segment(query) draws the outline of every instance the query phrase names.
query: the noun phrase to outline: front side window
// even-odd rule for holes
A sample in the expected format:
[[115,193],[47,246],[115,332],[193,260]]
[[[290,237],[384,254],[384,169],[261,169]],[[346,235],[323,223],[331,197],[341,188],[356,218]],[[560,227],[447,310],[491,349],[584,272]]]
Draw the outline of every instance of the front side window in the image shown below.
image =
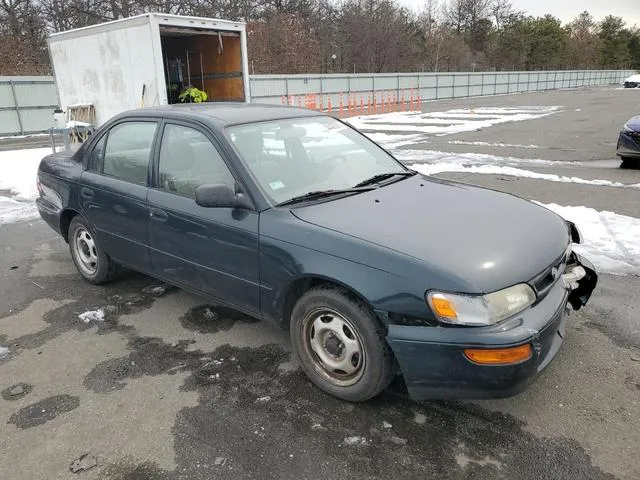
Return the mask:
[[252,174],[268,197],[275,203],[284,202],[294,197],[317,191],[348,189],[376,175],[406,171],[403,166],[377,145],[357,132],[331,117],[310,117],[304,118],[286,119],[232,126],[227,129],[229,137]]
[[159,187],[178,194],[194,198],[196,189],[201,185],[223,183],[235,190],[235,181],[223,159],[209,139],[202,133],[195,129],[181,125],[167,124],[164,130],[161,145],[159,163]]
[[134,183],[145,185],[147,180],[147,174],[157,123],[153,122],[125,122],[115,126],[109,131],[104,153],[103,168],[102,172],[106,175]]

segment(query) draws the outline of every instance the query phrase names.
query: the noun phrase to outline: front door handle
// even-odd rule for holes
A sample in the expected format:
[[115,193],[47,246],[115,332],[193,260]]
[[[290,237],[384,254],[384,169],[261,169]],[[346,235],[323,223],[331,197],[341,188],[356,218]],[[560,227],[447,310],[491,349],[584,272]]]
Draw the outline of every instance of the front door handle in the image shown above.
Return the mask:
[[82,187],[80,191],[82,198],[90,200],[91,199],[93,199],[94,195],[94,191],[91,189],[84,187]]
[[149,212],[149,217],[153,220],[157,221],[162,222],[166,221],[168,218],[168,214],[163,210],[156,208],[151,208]]

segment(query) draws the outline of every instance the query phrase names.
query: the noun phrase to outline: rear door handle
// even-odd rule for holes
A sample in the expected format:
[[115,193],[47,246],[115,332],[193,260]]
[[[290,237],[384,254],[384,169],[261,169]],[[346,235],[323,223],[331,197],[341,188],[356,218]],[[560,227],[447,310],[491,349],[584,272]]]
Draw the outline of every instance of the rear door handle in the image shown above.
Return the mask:
[[162,222],[166,221],[168,218],[168,214],[163,210],[155,208],[151,208],[149,213],[149,217],[153,220],[157,221]]
[[93,199],[94,195],[94,191],[91,189],[84,187],[82,187],[80,191],[81,196],[85,199]]

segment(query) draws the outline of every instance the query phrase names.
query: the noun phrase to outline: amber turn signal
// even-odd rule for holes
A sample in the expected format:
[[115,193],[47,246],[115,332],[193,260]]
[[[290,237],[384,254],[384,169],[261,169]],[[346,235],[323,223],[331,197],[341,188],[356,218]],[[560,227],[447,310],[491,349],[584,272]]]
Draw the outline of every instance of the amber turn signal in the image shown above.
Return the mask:
[[532,354],[532,349],[530,344],[525,344],[520,346],[507,348],[495,349],[465,349],[464,352],[465,356],[470,360],[475,363],[486,365],[506,365],[519,363],[530,359]]

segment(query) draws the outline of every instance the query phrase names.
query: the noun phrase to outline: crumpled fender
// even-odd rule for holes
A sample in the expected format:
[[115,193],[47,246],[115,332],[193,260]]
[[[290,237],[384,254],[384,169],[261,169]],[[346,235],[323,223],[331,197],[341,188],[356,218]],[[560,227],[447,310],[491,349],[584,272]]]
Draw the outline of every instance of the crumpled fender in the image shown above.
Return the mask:
[[578,310],[587,304],[597,284],[598,276],[594,266],[587,260],[583,257],[574,252],[573,252],[567,265],[567,270],[573,266],[580,266],[585,270],[586,274],[583,278],[579,280],[577,288],[573,289],[568,297],[568,301],[574,310]]

